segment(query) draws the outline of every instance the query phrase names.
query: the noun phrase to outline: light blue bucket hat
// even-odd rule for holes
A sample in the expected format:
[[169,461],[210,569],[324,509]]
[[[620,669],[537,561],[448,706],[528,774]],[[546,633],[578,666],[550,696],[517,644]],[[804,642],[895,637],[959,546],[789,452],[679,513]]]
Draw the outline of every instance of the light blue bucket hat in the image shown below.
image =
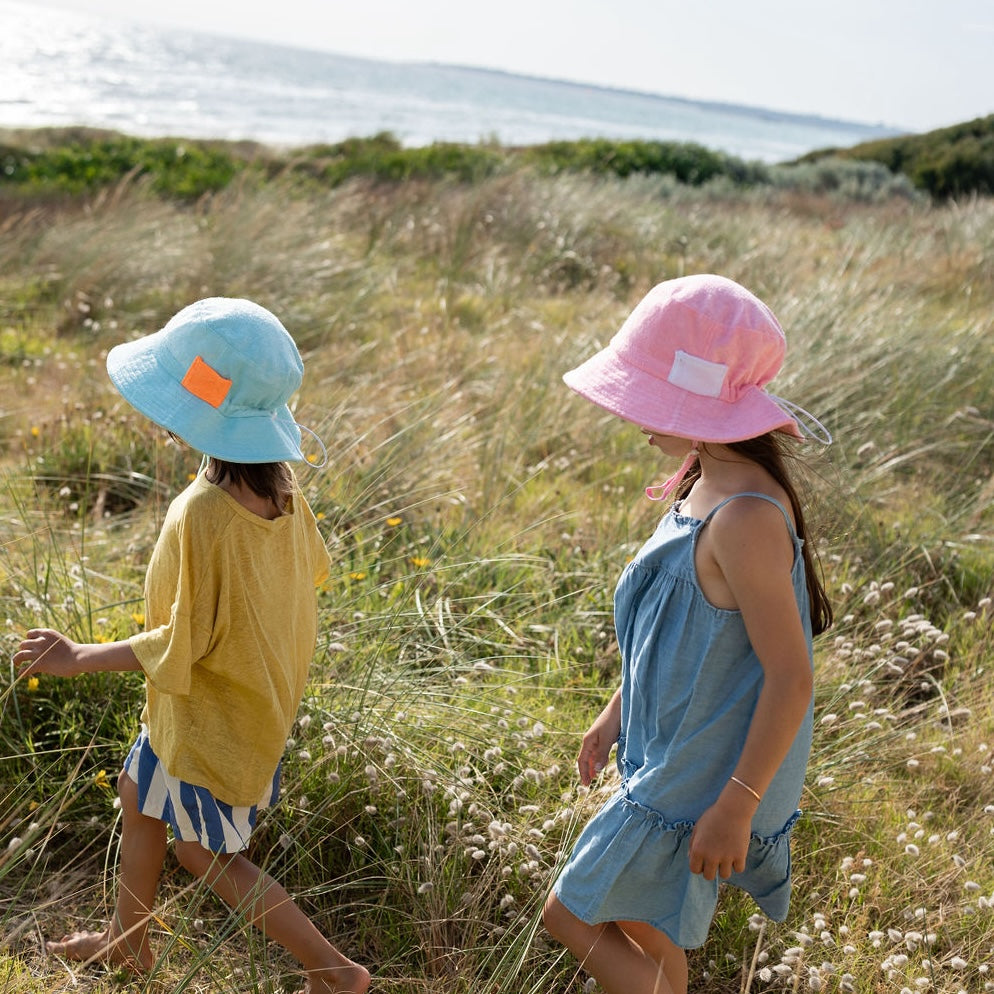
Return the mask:
[[305,460],[301,445],[301,430],[287,404],[302,382],[303,364],[295,342],[279,320],[265,308],[246,299],[215,297],[198,301],[180,310],[159,332],[113,347],[107,357],[107,372],[118,391],[137,410],[199,451],[227,462],[252,463]]

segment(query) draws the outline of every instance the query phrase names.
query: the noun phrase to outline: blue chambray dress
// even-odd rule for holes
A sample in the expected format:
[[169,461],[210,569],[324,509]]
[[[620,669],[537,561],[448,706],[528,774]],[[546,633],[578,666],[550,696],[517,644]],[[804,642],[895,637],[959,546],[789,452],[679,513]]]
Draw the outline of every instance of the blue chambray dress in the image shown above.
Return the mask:
[[[615,590],[615,622],[623,665],[621,723],[617,761],[622,780],[619,789],[584,828],[554,889],[562,905],[587,924],[628,920],[648,922],[684,949],[703,945],[715,910],[720,883],[689,871],[689,840],[695,821],[717,798],[737,764],[763,681],[762,667],[749,642],[739,611],[715,608],[706,599],[697,580],[693,554],[701,529],[728,500],[751,496],[770,501],[783,512],[794,547],[792,581],[811,659],[811,623],[801,544],[781,503],[761,493],[742,493],[724,500],[703,520],[681,515],[677,506],[669,510],[655,532],[624,571]],[[811,743],[812,706],[756,812],[745,870],[727,879],[749,893],[768,917],[781,922],[787,915],[790,893],[790,832],[801,812],[797,811]]]

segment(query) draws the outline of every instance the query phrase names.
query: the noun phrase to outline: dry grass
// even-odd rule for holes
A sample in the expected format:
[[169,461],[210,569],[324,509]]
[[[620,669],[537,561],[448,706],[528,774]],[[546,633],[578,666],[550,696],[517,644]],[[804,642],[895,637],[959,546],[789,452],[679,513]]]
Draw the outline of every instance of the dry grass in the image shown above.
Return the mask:
[[[244,186],[181,209],[129,184],[91,203],[27,208],[7,201],[0,223],[3,502],[0,583],[9,650],[25,628],[42,620],[88,637],[121,637],[137,625],[142,571],[166,502],[193,467],[114,395],[103,373],[103,351],[121,338],[154,330],[189,300],[208,294],[249,295],[278,313],[300,342],[308,368],[296,415],[323,434],[332,462],[304,480],[336,558],[336,574],[321,602],[322,634],[312,687],[288,755],[285,799],[260,827],[255,850],[348,951],[374,966],[380,991],[421,992],[580,990],[574,964],[544,941],[536,914],[557,865],[593,803],[571,772],[576,740],[617,679],[609,612],[613,580],[658,513],[639,494],[658,474],[635,431],[570,397],[558,377],[605,339],[653,282],[685,272],[720,271],[748,285],[772,304],[788,332],[789,359],[776,390],[816,412],[837,435],[831,450],[811,453],[811,511],[840,621],[818,645],[817,734],[796,846],[794,910],[785,926],[758,925],[747,902],[729,895],[707,947],[693,957],[694,981],[714,991],[978,992],[994,982],[994,816],[988,808],[994,734],[989,673],[994,412],[992,350],[994,205],[985,200],[936,209],[902,201],[871,205],[785,193],[690,192],[655,180],[608,181],[511,173],[473,184],[346,185],[330,193]],[[39,937],[107,914],[116,844],[113,797],[98,787],[101,768],[112,774],[135,728],[140,682],[94,678],[64,686],[11,684],[2,686],[0,805],[0,984],[9,991],[120,990],[118,979],[43,959]],[[294,966],[234,922],[173,867],[164,882],[156,974],[147,990],[292,991]]]

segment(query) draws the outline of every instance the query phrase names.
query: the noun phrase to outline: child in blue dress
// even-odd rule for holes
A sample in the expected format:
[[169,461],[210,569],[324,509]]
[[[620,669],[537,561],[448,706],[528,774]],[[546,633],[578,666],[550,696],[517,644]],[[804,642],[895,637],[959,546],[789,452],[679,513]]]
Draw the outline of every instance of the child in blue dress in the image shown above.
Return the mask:
[[370,984],[369,972],[336,949],[273,878],[244,855],[259,809],[276,801],[281,757],[304,690],[317,636],[317,585],[328,576],[328,554],[311,511],[287,463],[302,460],[301,431],[286,403],[301,385],[303,366],[293,339],[275,316],[252,301],[213,297],[185,307],[159,332],[113,348],[107,358],[108,373],[118,390],[138,410],[205,455],[203,472],[171,503],[146,574],[146,630],[124,641],[82,645],[51,629],[31,629],[13,658],[23,675],[142,670],[147,682],[142,728],[117,780],[122,814],[120,874],[114,915],[104,931],[79,931],[47,945],[49,952],[85,962],[108,961],[146,974],[155,964],[147,929],[171,828],[178,862],[301,961],[309,994],[364,993]]
[[[831,624],[831,610],[808,550],[802,510],[785,465],[787,438],[802,438],[797,408],[763,389],[781,367],[786,338],[772,312],[749,291],[722,276],[698,275],[667,281],[651,289],[605,348],[563,377],[568,386],[589,400],[641,428],[651,446],[683,463],[665,485],[647,489],[653,500],[676,496],[656,531],[624,571],[615,591],[615,621],[622,662],[621,686],[584,736],[578,760],[581,782],[587,786],[604,767],[615,743],[621,786],[585,827],[544,908],[544,923],[610,994],[687,994],[687,950],[705,943],[722,878],[743,889],[776,921],[786,917],[790,890],[789,835],[797,817],[812,732],[812,636]],[[831,441],[822,426],[812,419],[822,441]]]

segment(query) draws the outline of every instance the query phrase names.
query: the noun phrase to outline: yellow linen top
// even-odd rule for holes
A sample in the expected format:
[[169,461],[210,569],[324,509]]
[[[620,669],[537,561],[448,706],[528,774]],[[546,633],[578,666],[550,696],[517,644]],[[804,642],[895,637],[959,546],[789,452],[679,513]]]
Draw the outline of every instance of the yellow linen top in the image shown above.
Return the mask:
[[250,511],[200,474],[170,505],[145,577],[146,630],[128,640],[146,676],[146,705],[141,719],[148,725],[151,746],[170,775],[208,789],[217,799],[236,806],[252,806],[260,800],[280,760],[303,693],[317,637],[317,585],[328,576],[329,558],[312,511],[298,489],[284,515],[270,521]]

